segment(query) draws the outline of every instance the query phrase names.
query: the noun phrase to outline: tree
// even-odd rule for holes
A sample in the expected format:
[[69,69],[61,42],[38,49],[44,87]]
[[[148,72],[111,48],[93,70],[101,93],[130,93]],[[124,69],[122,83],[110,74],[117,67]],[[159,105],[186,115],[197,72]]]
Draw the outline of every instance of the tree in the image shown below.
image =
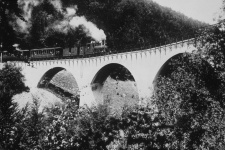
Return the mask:
[[13,102],[12,97],[16,94],[18,94],[24,91],[29,91],[28,87],[25,86],[24,81],[24,77],[21,73],[21,68],[18,68],[11,64],[5,64],[4,68],[0,71],[0,144],[3,148],[8,149],[11,147],[6,147],[7,145],[9,146],[11,141],[10,140],[10,134],[12,130],[15,130],[16,125],[20,118],[19,118],[16,107],[17,107],[17,104]]
[[[30,44],[30,48],[36,48],[52,46],[52,47],[57,45],[55,44],[60,41],[55,39],[61,37],[61,35],[57,35],[55,32],[51,31],[48,30],[52,23],[63,18],[63,15],[57,10],[55,8],[50,1],[43,1],[43,2],[33,8],[31,22],[30,34],[28,38]],[[51,38],[52,42],[53,43],[47,43],[49,42],[48,38]]]
[[16,39],[12,38],[16,35],[15,34],[11,25],[10,24],[11,19],[12,21],[12,16],[16,16],[20,18],[20,19],[25,21],[21,14],[21,11],[18,6],[18,1],[16,0],[9,0],[11,1],[5,0],[1,0],[0,3],[0,44],[3,49],[8,49],[12,48],[13,43],[14,45],[14,40]]
[[106,0],[108,1],[96,0],[92,1],[88,0],[78,1],[80,0],[69,0],[67,1],[63,0],[62,2],[65,7],[73,5],[77,5],[78,8],[76,14],[79,16],[84,16],[90,21],[97,25],[98,28],[103,29],[106,35],[107,39],[107,45],[112,51],[125,49],[138,48],[146,46],[155,46],[155,44],[162,44],[174,42],[178,39],[194,37],[195,30],[199,27],[207,25],[200,22],[190,19],[183,15],[168,8],[163,7],[152,1],[140,0],[139,1],[133,0],[112,0],[114,1]]
[[224,43],[224,30],[222,30],[223,22],[222,25],[215,26],[212,28],[204,29],[200,33],[197,44],[198,51],[192,54],[185,54],[181,57],[172,61],[169,66],[171,67],[170,72],[159,78],[157,82],[157,88],[154,101],[158,108],[160,116],[165,119],[164,124],[170,125],[174,126],[172,132],[174,140],[170,147],[173,149],[223,149],[225,148],[224,140],[225,126],[225,109],[224,105],[225,77],[224,63],[225,61],[224,57],[225,52]]

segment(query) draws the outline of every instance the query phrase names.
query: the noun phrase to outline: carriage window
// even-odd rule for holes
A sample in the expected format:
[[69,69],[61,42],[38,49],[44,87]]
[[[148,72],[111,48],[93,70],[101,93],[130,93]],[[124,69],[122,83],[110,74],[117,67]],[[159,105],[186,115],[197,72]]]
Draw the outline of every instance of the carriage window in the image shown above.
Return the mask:
[[60,50],[59,49],[56,50],[57,52],[58,55],[60,52]]
[[99,43],[94,44],[97,46],[101,46],[101,43],[97,42]]

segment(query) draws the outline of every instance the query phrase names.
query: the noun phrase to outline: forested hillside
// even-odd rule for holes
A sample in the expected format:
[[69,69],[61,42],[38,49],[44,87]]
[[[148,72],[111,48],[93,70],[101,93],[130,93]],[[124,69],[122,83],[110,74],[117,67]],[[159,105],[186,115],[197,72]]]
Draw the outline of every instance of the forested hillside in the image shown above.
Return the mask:
[[105,1],[101,0],[70,0],[40,1],[37,3],[30,3],[29,7],[24,7],[27,2],[21,0],[19,5],[23,10],[27,10],[30,14],[26,28],[22,27],[23,30],[14,24],[14,27],[17,31],[17,43],[20,43],[22,48],[37,48],[42,47],[63,46],[61,47],[71,46],[75,44],[83,44],[93,39],[98,39],[93,37],[91,29],[87,29],[87,25],[97,28],[96,32],[104,32],[108,46],[114,50],[119,50],[131,47],[141,47],[149,45],[153,46],[159,43],[164,44],[173,42],[177,40],[185,39],[193,37],[197,29],[207,25],[207,24],[189,18],[178,12],[176,12],[169,8],[163,7],[151,0],[109,0]]
[[163,43],[161,44],[169,43],[176,40],[181,40],[183,36],[183,38],[189,38],[194,36],[196,29],[207,24],[205,24],[187,17],[184,15],[169,8],[161,6],[151,0],[116,0],[112,1],[92,0],[85,0],[81,1],[77,0],[71,0],[67,3],[63,3],[67,6],[74,4],[78,4],[78,8],[77,15],[85,15],[88,19],[95,23],[98,27],[103,29],[107,36],[107,42],[110,47],[119,47],[129,46],[136,47],[144,44],[147,45],[153,45],[157,43]]

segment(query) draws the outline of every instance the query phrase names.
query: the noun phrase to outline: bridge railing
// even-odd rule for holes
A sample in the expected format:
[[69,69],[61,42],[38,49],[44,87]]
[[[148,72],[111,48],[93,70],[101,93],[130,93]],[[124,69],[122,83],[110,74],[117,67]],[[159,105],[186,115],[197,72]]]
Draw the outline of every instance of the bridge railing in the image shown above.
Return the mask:
[[[164,49],[173,46],[177,47],[179,45],[192,45],[196,46],[198,42],[197,40],[197,36],[196,34],[192,37],[187,37],[186,39],[182,37],[178,39],[178,38],[174,41],[170,43],[166,43],[162,44],[162,42],[157,43],[148,45],[144,44],[138,47],[131,47],[115,49],[109,49],[106,51],[101,53],[90,55],[85,55],[75,56],[69,57],[73,59],[80,58],[85,58],[101,56],[112,54],[116,54],[120,53],[136,51],[150,50],[154,50],[164,48]],[[213,26],[218,26],[219,22],[218,24],[212,25],[206,26],[208,27],[203,27],[203,29],[208,28],[215,27]],[[46,58],[44,59],[39,59],[42,60],[46,60],[53,59],[51,60],[58,59],[60,58],[50,58],[46,59]],[[63,58],[63,57],[59,59],[68,59],[67,57]]]
[[[165,41],[163,44],[159,42],[160,43],[150,44],[148,45],[143,43],[143,44],[138,47],[130,47],[115,49],[110,49],[110,48],[106,51],[101,53],[90,55],[86,55],[74,56],[70,57],[69,59],[84,58],[94,57],[107,55],[111,54],[115,54],[127,52],[139,51],[148,50],[155,50],[164,48],[164,49],[169,47],[174,46],[176,47],[182,45],[180,46],[189,45],[197,46],[199,43],[197,34],[196,34],[192,36],[194,37],[188,37],[185,39],[181,37],[182,38],[176,39],[175,40],[175,41],[169,43],[165,43]],[[47,60],[64,59],[68,59],[68,58],[62,58],[55,57],[51,58],[42,58],[39,60],[35,59],[35,61]],[[203,27],[203,29],[210,28],[220,25],[220,23],[214,25],[212,25],[205,27]],[[223,23],[225,22],[220,22]],[[32,61],[34,60],[29,60]],[[201,44],[202,46],[202,43]]]
[[113,51],[108,54],[114,54],[128,52],[138,51],[147,50],[153,50],[160,49],[164,48],[164,49],[169,47],[174,46],[176,47],[182,45],[180,46],[188,45],[192,45],[196,46],[197,40],[196,38],[190,38],[192,39],[188,39],[180,41],[175,42],[168,44],[163,45],[159,44],[152,46],[151,45],[147,46],[146,45],[141,47],[126,49],[122,49],[118,51]]
[[202,41],[198,41],[199,33],[197,33],[197,32],[201,32],[203,30],[212,29],[214,27],[218,27],[222,25],[224,29],[225,24],[225,20],[222,20],[222,21],[216,24],[210,25],[203,27],[199,28],[194,35],[191,37],[183,38],[183,37],[175,39],[175,41],[168,43],[169,44],[165,43],[163,44],[159,42],[159,43],[148,45],[143,44],[143,45],[138,47],[132,48],[124,48],[113,50],[109,50],[109,54],[114,54],[126,52],[130,52],[134,51],[150,49],[151,50],[152,48],[152,50],[160,48],[165,48],[171,46],[177,46],[181,44],[182,45],[194,45],[196,47],[198,44],[203,45]]

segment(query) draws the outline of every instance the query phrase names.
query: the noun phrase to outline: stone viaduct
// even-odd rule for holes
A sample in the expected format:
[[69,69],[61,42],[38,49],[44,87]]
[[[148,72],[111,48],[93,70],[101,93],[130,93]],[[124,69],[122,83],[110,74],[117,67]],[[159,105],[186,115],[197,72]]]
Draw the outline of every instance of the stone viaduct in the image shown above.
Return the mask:
[[151,96],[154,88],[154,82],[158,75],[165,67],[165,63],[173,57],[182,53],[187,52],[191,52],[196,50],[195,43],[195,39],[186,40],[162,46],[147,49],[107,55],[95,57],[86,58],[70,59],[52,60],[36,61],[32,61],[33,66],[30,66],[26,63],[22,62],[13,62],[17,66],[22,67],[26,80],[26,84],[31,88],[38,87],[42,79],[47,76],[50,80],[55,74],[64,69],[72,74],[77,82],[80,94],[80,106],[85,104],[90,105],[97,102],[94,100],[99,99],[100,101],[103,97],[101,90],[105,81],[109,74],[111,69],[120,65],[121,65],[128,69],[133,76],[137,85],[139,96],[139,103],[141,103]]

